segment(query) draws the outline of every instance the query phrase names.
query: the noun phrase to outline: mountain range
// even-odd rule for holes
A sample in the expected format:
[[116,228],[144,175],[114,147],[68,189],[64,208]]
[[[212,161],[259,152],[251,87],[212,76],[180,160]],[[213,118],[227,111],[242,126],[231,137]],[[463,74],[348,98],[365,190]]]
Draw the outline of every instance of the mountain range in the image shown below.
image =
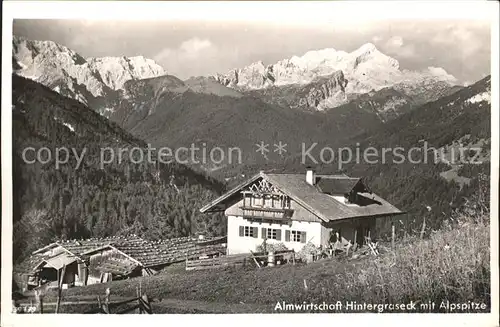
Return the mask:
[[[383,54],[372,44],[366,44],[351,53],[329,49],[311,51],[300,57],[294,57],[266,66],[259,62],[223,75],[193,77],[184,81],[167,73],[152,60],[139,57],[84,58],[73,50],[50,41],[34,41],[14,36],[13,43],[13,64],[15,73],[43,84],[61,94],[86,104],[140,139],[157,146],[181,147],[194,143],[212,146],[239,147],[243,153],[243,160],[260,163],[264,158],[256,154],[255,145],[259,142],[285,141],[290,148],[297,149],[303,142],[333,140],[338,144],[377,125],[385,123],[427,102],[452,93],[461,88],[455,84],[456,79],[440,68],[430,68],[421,72],[400,70],[398,61]],[[219,170],[229,163],[211,165],[207,163],[198,167],[206,171]]]
[[73,50],[52,41],[45,41],[29,40],[22,37],[13,36],[13,69],[16,74],[36,81],[67,97],[75,99],[102,113],[109,111],[119,98],[124,83],[128,80],[147,78],[165,74],[164,69],[152,60],[141,56],[129,57],[84,58]]
[[[458,84],[457,79],[439,67],[430,67],[421,71],[400,70],[399,61],[382,53],[372,43],[368,43],[351,52],[339,51],[331,48],[308,52],[301,56],[297,56],[279,61],[273,64],[265,65],[260,61],[238,69],[234,69],[225,74],[216,74],[215,78],[222,84],[239,90],[250,91],[254,94],[262,94],[270,101],[277,97],[280,99],[287,98],[282,104],[292,107],[307,108],[314,108],[318,110],[327,110],[349,102],[358,95],[381,90],[387,88],[391,88],[418,103],[435,100],[449,89]],[[401,98],[390,98],[392,105],[407,103]],[[383,113],[387,108],[382,107]]]
[[[386,121],[416,106],[454,92],[460,88],[457,79],[440,67],[429,67],[422,71],[412,71],[399,68],[399,61],[382,53],[372,43],[368,43],[349,53],[344,51],[329,49],[310,51],[300,57],[296,56],[267,65],[257,62],[242,68],[234,69],[227,73],[209,76],[211,93],[218,95],[228,95],[243,94],[259,98],[267,103],[294,109],[301,109],[307,111],[322,111],[348,104],[369,106],[379,117],[382,121]],[[84,58],[73,50],[51,41],[35,41],[13,36],[13,67],[16,74],[35,80],[66,96],[79,100],[108,117],[122,98],[125,82],[166,75],[165,70],[152,60],[140,56],[124,57]],[[207,93],[206,77],[194,77],[184,82],[195,92]],[[217,87],[213,81],[220,83],[223,87]]]

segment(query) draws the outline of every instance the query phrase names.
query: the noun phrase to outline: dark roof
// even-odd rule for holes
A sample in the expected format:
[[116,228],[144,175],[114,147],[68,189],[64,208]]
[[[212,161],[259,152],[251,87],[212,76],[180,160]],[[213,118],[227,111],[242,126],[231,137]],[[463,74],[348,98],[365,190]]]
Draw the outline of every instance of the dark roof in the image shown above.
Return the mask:
[[192,237],[185,237],[156,241],[145,240],[135,235],[128,236],[119,236],[103,238],[96,238],[81,240],[71,240],[56,242],[50,244],[36,251],[28,258],[16,266],[16,271],[27,273],[31,272],[41,263],[62,253],[51,255],[42,254],[51,248],[59,248],[67,252],[68,256],[75,257],[81,259],[86,257],[90,254],[111,247],[120,251],[136,264],[148,267],[156,266],[185,260],[187,258],[197,258],[203,255],[212,255],[220,253],[225,253],[225,247],[223,244],[227,242],[227,237],[218,237],[206,238],[202,240]]
[[33,272],[37,266],[38,266],[43,262],[51,257],[51,256],[39,254],[34,254],[19,263],[14,265],[13,270],[16,273],[26,273],[28,274]]
[[139,265],[133,261],[127,259],[123,259],[110,257],[106,260],[101,262],[95,269],[102,272],[108,272],[117,275],[122,276],[126,276],[133,272]]
[[359,192],[370,192],[366,186],[362,182],[361,178],[353,178],[342,176],[317,176],[316,180],[316,184],[320,191],[324,193],[335,195],[342,195],[347,194],[354,190],[354,191]]
[[151,267],[169,263],[182,261],[188,258],[197,258],[203,255],[212,255],[220,253],[225,253],[225,247],[221,244],[226,242],[226,237],[221,237],[209,239],[204,239],[202,244],[199,244],[198,238],[188,237],[183,237],[172,239],[153,242],[149,241],[141,240],[114,245],[115,248],[138,261],[145,267]]
[[84,253],[107,245],[112,244],[124,243],[136,240],[140,238],[135,235],[131,235],[127,236],[115,236],[103,238],[93,238],[77,240],[64,240],[55,242],[33,252],[35,254],[43,252],[51,248],[60,246],[65,250],[76,256],[80,256]]
[[[352,218],[401,214],[401,211],[374,193],[368,193],[367,187],[360,187],[358,194],[363,205],[350,205],[339,201],[330,194],[324,193],[318,185],[311,185],[306,182],[304,174],[268,174],[261,172],[245,182],[200,209],[201,212],[210,212],[211,208],[218,206],[231,196],[238,194],[241,189],[262,177],[321,219],[326,222],[331,221]],[[364,186],[358,179],[352,179],[345,176],[325,175],[320,175],[320,180],[328,180],[322,184],[323,188],[327,188],[331,191],[339,192],[351,189],[359,185]]]

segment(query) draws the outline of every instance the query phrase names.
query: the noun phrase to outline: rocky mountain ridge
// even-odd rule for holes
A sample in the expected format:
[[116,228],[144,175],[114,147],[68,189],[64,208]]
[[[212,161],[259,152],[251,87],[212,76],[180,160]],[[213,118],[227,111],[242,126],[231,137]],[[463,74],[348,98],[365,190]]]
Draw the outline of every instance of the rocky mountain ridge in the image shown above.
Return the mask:
[[65,96],[79,101],[102,113],[110,110],[119,97],[124,84],[128,80],[133,80],[165,75],[164,69],[152,60],[141,56],[133,57],[121,57],[85,58],[73,50],[52,41],[29,40],[22,37],[14,36],[12,53],[13,61],[13,71],[18,75],[38,82]]
[[306,52],[302,57],[294,56],[266,66],[261,60],[239,69],[234,69],[225,74],[217,74],[213,77],[221,84],[241,91],[263,96],[268,99],[279,98],[275,103],[285,104],[292,108],[324,110],[334,108],[347,103],[358,95],[380,90],[385,88],[392,87],[396,90],[416,99],[420,104],[420,98],[430,101],[437,99],[443,90],[456,86],[458,82],[455,77],[447,73],[444,69],[437,67],[430,67],[421,71],[400,70],[399,61],[382,53],[372,43],[368,43],[349,53],[332,49],[326,49]]

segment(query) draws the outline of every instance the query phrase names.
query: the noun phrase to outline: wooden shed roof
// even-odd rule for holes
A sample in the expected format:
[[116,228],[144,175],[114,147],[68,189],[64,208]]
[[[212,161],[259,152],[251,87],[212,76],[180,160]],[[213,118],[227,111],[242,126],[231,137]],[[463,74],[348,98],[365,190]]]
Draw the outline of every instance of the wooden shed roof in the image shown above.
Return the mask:
[[196,258],[203,255],[211,255],[219,253],[225,253],[225,248],[224,244],[228,241],[226,237],[217,237],[207,238],[200,240],[194,237],[184,237],[164,240],[154,241],[145,240],[135,235],[121,236],[102,238],[96,238],[81,240],[71,240],[56,242],[50,244],[36,251],[28,258],[15,267],[16,271],[27,273],[33,272],[41,263],[57,256],[61,256],[61,252],[53,255],[47,255],[44,253],[53,248],[59,248],[65,252],[67,257],[73,260],[78,259],[83,259],[94,252],[103,250],[109,247],[113,248],[121,252],[133,262],[144,267],[152,267],[170,263],[182,261],[188,258]]
[[101,262],[95,269],[104,272],[108,272],[117,275],[122,276],[126,276],[130,274],[140,266],[133,261],[128,259],[122,259],[110,257],[106,260]]

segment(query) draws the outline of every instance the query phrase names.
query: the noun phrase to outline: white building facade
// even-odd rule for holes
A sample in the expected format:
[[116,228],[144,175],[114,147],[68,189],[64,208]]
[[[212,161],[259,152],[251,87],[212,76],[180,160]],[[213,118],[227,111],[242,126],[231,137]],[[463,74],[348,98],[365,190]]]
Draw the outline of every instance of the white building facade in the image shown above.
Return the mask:
[[[255,252],[265,244],[282,243],[286,248],[299,252],[307,243],[318,247],[329,247],[332,241],[363,244],[366,237],[372,237],[375,226],[375,218],[402,213],[400,211],[379,197],[371,193],[359,179],[342,176],[330,176],[322,175],[317,178],[311,170],[304,175],[288,174],[268,174],[260,173],[202,208],[201,212],[214,212],[223,211],[227,217],[227,255]],[[316,182],[322,179],[321,183]]]

